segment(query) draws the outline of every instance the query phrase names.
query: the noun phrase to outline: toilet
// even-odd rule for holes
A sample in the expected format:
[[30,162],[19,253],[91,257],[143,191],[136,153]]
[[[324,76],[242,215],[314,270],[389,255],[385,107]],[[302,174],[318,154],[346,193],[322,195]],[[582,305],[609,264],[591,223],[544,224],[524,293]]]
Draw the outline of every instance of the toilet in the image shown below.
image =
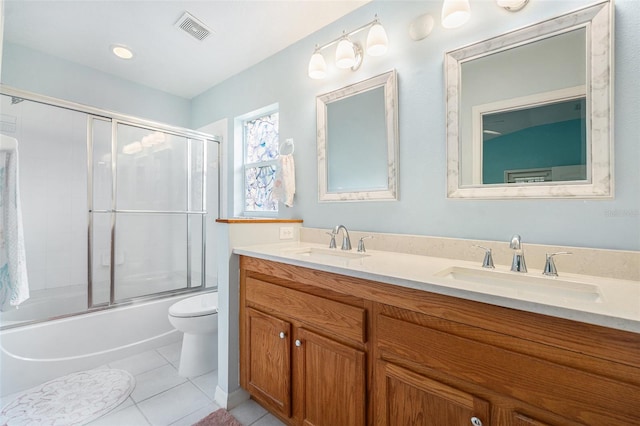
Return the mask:
[[217,292],[210,292],[184,299],[170,306],[168,316],[170,323],[178,330],[184,333],[179,369],[179,375],[185,377],[199,376],[217,368],[218,294]]

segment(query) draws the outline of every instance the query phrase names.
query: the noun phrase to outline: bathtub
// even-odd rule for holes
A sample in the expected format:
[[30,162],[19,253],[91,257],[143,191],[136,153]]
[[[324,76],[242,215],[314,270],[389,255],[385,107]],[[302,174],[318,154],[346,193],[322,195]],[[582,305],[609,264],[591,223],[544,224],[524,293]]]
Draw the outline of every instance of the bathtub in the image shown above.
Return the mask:
[[87,310],[87,291],[86,286],[70,286],[59,288],[31,291],[31,297],[21,304],[18,309],[12,308],[6,311],[0,313],[0,327],[17,325],[36,320],[59,317],[73,313],[80,313]]
[[107,363],[176,342],[182,338],[182,334],[173,328],[168,319],[168,310],[170,305],[182,299],[194,295],[190,293],[135,304],[36,324],[23,326],[0,331],[0,396],[5,396],[34,386],[69,373],[97,367]]

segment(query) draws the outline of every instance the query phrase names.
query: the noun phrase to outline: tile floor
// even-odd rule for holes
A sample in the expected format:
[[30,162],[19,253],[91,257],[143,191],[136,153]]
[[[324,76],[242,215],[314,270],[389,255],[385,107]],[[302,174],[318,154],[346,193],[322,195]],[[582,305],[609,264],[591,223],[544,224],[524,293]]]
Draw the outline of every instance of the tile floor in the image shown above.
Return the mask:
[[[210,413],[220,408],[214,401],[214,395],[217,382],[217,370],[197,377],[182,378],[178,374],[180,351],[180,342],[161,348],[109,363],[108,367],[126,370],[136,377],[136,386],[130,397],[113,411],[90,423],[91,426],[190,426]],[[280,426],[284,424],[252,400],[250,400],[233,409],[229,410],[232,415],[245,426]],[[10,402],[10,397],[2,400],[3,404]]]

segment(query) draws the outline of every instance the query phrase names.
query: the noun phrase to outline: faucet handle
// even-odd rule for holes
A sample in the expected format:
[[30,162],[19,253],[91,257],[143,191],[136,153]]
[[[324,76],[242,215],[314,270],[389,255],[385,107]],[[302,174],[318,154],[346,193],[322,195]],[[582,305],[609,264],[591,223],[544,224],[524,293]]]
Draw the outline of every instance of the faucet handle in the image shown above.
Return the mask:
[[495,267],[493,261],[492,254],[492,250],[493,249],[478,245],[473,244],[475,245],[472,246],[486,250],[485,251],[485,255],[483,261],[482,267],[485,268],[489,268],[493,269]]
[[364,240],[367,239],[371,239],[374,237],[372,236],[364,236],[359,239],[358,248],[357,247],[357,252],[366,252],[366,249],[364,244]]
[[329,248],[336,248],[336,239],[335,241],[336,233],[334,232],[326,232],[326,234],[331,236],[331,239],[329,244]]
[[544,275],[553,276],[558,276],[557,270],[555,264],[553,257],[557,255],[569,255],[573,252],[557,252],[555,253],[546,253],[546,260],[543,272]]

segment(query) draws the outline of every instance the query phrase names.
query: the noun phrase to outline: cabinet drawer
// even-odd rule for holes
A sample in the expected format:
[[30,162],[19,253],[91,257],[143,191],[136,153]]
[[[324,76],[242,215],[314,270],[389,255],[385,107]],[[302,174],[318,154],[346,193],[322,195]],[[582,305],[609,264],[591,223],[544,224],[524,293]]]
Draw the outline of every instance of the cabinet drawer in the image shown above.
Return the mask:
[[[640,393],[638,387],[597,375],[470,339],[454,335],[425,326],[379,314],[377,320],[378,330],[377,339],[381,357],[397,362],[408,361],[407,365],[419,364],[423,369],[437,371],[466,382],[477,384],[488,390],[502,394],[585,424],[633,424],[640,416]],[[458,323],[456,327],[474,328]]]
[[353,306],[305,293],[252,278],[246,278],[246,300],[248,305],[261,307],[272,312],[277,312],[297,320],[302,323],[334,333],[351,340],[362,343],[366,342],[366,313],[365,309]]

